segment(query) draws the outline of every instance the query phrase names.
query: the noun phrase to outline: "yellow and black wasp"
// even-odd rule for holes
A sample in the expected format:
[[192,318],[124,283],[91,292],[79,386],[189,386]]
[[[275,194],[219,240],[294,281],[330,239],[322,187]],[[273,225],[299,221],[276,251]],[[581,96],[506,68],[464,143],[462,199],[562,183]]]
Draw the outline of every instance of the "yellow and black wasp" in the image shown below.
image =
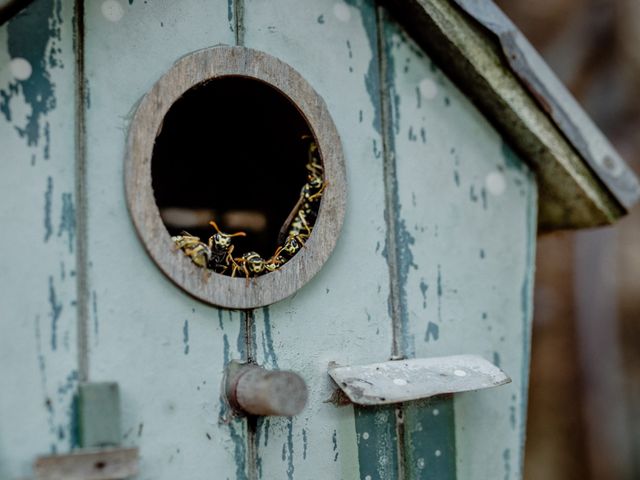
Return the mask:
[[324,179],[324,170],[320,159],[317,145],[310,136],[303,136],[302,139],[309,141],[307,165],[307,180],[301,190],[299,199],[282,226],[278,238],[278,245],[273,255],[267,260],[254,251],[247,252],[237,257],[233,256],[234,248],[232,237],[246,236],[245,231],[229,234],[222,232],[214,221],[209,222],[216,232],[204,243],[199,238],[185,232],[172,238],[177,248],[182,249],[198,267],[208,268],[218,273],[235,276],[238,271],[242,272],[249,283],[249,278],[276,271],[294,256],[305,244],[309,238],[318,215],[320,200],[328,184]]

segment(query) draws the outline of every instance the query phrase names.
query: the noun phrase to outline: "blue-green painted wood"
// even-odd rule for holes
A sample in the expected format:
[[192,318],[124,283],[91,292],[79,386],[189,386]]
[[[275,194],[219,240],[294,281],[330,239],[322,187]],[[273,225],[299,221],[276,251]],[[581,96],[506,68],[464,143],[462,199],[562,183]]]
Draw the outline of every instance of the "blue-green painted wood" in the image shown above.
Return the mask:
[[[510,478],[520,478],[525,421],[527,373],[529,356],[532,280],[536,226],[536,186],[534,176],[460,91],[453,86],[430,60],[404,33],[400,26],[387,18],[385,22],[385,48],[389,69],[390,120],[395,157],[397,200],[395,215],[398,250],[398,269],[403,331],[402,349],[406,355],[420,357],[468,353],[480,354],[497,364],[512,377],[514,383],[491,390],[456,395],[454,400],[457,471],[451,471],[447,477],[434,477],[414,471],[411,478]],[[425,440],[412,437],[415,427],[407,424],[406,438],[410,449]],[[436,433],[444,441],[452,432]],[[416,409],[411,415],[419,422],[420,412]],[[424,422],[430,413],[425,409]],[[425,458],[433,452],[424,452]]]
[[335,361],[344,365],[387,360],[391,354],[392,332],[388,306],[389,290],[388,267],[382,253],[385,241],[383,168],[375,11],[372,1],[337,2],[330,0],[307,2],[302,6],[298,0],[271,2],[251,0],[244,2],[245,45],[262,50],[287,62],[301,73],[324,99],[336,124],[344,146],[348,186],[347,210],[344,229],[332,256],[319,274],[294,296],[256,313],[257,361],[271,367],[296,370],[304,377],[310,388],[309,404],[304,412],[293,420],[273,419],[262,423],[257,453],[260,478],[304,479],[309,478],[360,478],[355,421],[352,407],[338,408],[326,401],[331,395],[333,387],[327,373],[328,362]]
[[360,474],[360,478],[368,480],[391,480],[399,478],[398,461],[398,441],[396,425],[396,407],[388,405],[377,407],[366,407],[354,406],[358,449],[358,455]]
[[74,192],[74,95],[73,2],[36,0],[30,7],[0,28],[0,223],[2,227],[0,238],[0,432],[0,479],[29,476],[35,455],[69,451],[75,442],[71,431],[72,400],[78,377],[76,348],[75,213],[76,200]]
[[141,453],[141,478],[166,479],[246,478],[246,426],[243,420],[224,421],[226,410],[219,399],[224,366],[232,358],[241,358],[244,346],[240,314],[216,309],[197,302],[172,284],[155,266],[137,237],[126,207],[123,185],[123,163],[125,143],[130,118],[137,102],[162,74],[179,58],[189,52],[220,43],[234,44],[233,19],[228,16],[229,6],[226,0],[153,1],[146,2],[136,0],[127,2],[86,2],[86,65],[88,98],[86,107],[87,153],[89,291],[92,307],[89,344],[89,375],[91,381],[114,380],[119,383],[122,401],[124,446],[139,446]]
[[415,479],[443,479],[455,478],[456,470],[455,425],[454,403],[451,396],[442,396],[404,404],[404,433],[405,465],[406,478]]

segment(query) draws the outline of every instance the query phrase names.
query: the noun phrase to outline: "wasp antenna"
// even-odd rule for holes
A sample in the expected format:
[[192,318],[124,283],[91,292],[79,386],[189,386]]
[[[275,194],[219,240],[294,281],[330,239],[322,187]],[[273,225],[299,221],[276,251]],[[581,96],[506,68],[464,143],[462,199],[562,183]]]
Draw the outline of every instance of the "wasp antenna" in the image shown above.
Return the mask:
[[221,234],[222,233],[215,222],[213,220],[209,222],[210,225],[214,227],[214,228],[217,232],[217,233]]
[[230,234],[227,236],[232,237],[239,236],[246,237],[247,235],[246,233],[241,231],[242,232],[237,232],[233,234]]

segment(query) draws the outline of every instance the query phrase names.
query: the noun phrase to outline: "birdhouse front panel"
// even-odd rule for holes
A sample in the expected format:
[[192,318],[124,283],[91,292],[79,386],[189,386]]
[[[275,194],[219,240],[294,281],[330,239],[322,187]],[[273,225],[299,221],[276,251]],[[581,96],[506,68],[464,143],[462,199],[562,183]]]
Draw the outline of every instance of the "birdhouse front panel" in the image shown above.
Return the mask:
[[[4,149],[0,212],[5,225],[2,263],[0,365],[3,380],[0,398],[0,478],[29,478],[35,458],[46,454],[65,455],[86,447],[78,433],[78,384],[89,382],[117,382],[121,403],[120,438],[115,448],[139,448],[138,478],[326,479],[441,479],[520,478],[522,473],[538,187],[533,174],[495,129],[383,7],[372,1],[220,0],[75,2],[37,0],[0,29],[0,136]],[[299,238],[305,245],[272,273],[210,271],[172,243],[168,215],[153,204],[148,218],[162,218],[167,231],[155,231],[151,220],[136,221],[137,195],[154,191],[150,183],[132,183],[130,164],[151,169],[156,152],[131,153],[136,131],[152,131],[145,144],[156,147],[169,122],[145,125],[174,87],[181,97],[192,88],[216,88],[195,78],[229,68],[229,78],[256,78],[293,103],[307,125],[325,168],[317,223]],[[175,179],[191,177],[205,199],[226,187],[239,206],[262,188],[259,163],[271,165],[281,178],[257,202],[268,206],[286,186],[291,173],[256,126],[256,119],[277,120],[259,99],[232,112],[226,104],[203,101],[197,113],[207,140],[201,150],[173,148]],[[328,373],[332,369],[392,362],[476,354],[504,371],[512,382],[489,390],[464,392],[479,370],[445,361],[441,377],[455,386],[437,391],[439,395],[394,402],[383,393],[366,406],[350,400]],[[307,386],[306,408],[294,416],[243,415],[226,394],[232,361],[297,373]],[[399,392],[414,385],[421,391],[434,385],[411,373],[409,362],[391,382]],[[246,307],[225,308],[200,293],[218,281],[231,287],[222,296]],[[231,118],[240,133],[232,142],[207,129],[208,116],[213,126]],[[167,245],[165,256],[179,267],[169,273],[152,254],[154,238]],[[260,137],[265,153],[256,164],[246,163],[242,152]],[[211,219],[225,232],[244,230],[219,216],[205,218],[203,229]],[[339,225],[332,240],[320,241],[325,223]],[[285,299],[263,304],[257,301],[290,289]],[[165,83],[176,74],[181,86]],[[362,390],[379,385],[375,376]],[[191,196],[189,182],[178,191]]]

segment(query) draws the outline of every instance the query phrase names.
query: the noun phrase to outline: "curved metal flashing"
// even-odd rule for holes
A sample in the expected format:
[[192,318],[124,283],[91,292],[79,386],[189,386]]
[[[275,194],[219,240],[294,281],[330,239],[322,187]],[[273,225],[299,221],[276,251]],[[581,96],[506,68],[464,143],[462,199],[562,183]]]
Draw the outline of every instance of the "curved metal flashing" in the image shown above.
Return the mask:
[[603,134],[516,26],[491,0],[452,0],[465,12],[496,36],[505,57],[512,70],[534,97],[540,106],[553,120],[557,126],[620,204],[628,210],[640,200],[640,181]]

